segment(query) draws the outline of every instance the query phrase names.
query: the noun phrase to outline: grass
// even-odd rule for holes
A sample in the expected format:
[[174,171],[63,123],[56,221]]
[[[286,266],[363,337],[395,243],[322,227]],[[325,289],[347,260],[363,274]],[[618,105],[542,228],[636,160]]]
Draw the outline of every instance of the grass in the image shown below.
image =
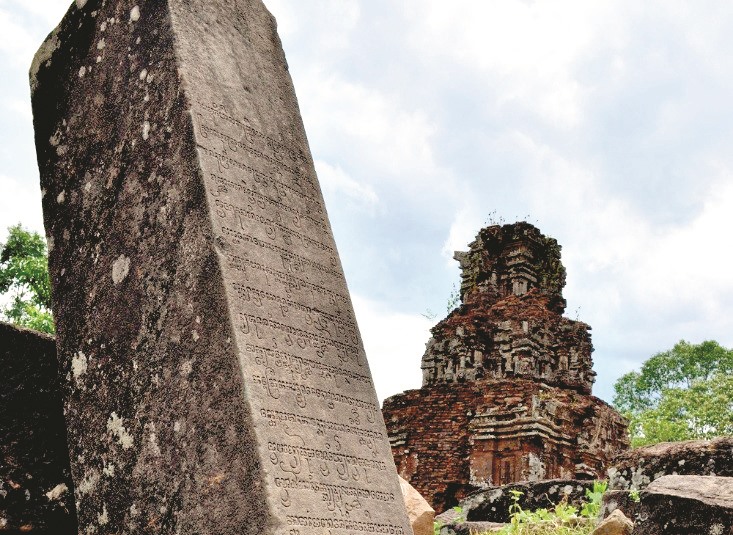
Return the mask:
[[[587,500],[580,509],[567,503],[565,499],[550,509],[543,508],[533,511],[526,511],[518,504],[523,492],[515,490],[510,491],[513,502],[509,509],[510,523],[499,531],[480,533],[476,532],[472,535],[538,535],[590,535],[596,527],[600,510],[603,495],[607,487],[607,483],[596,481],[592,490],[586,490],[586,496]],[[435,535],[439,535],[442,525],[436,521],[434,528]]]

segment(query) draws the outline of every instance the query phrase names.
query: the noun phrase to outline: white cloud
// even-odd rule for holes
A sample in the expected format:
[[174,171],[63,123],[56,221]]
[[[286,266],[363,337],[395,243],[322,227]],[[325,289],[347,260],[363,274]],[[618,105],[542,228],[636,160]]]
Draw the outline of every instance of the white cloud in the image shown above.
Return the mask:
[[714,316],[729,305],[722,301],[733,297],[733,278],[731,274],[733,255],[728,234],[733,227],[733,169],[724,169],[719,180],[715,182],[698,216],[690,224],[655,232],[647,231],[643,255],[639,255],[639,264],[635,274],[636,283],[635,288],[644,304],[664,308],[690,305],[697,302],[705,304],[704,309],[714,320]]
[[326,162],[321,160],[315,160],[315,165],[320,184],[326,195],[330,194],[332,196],[341,195],[347,198],[352,206],[356,206],[371,213],[373,213],[379,201],[378,197],[371,187],[357,182],[338,166],[333,166]]
[[[627,190],[614,186],[607,169],[575,152],[569,153],[523,133],[509,132],[500,142],[503,151],[523,163],[517,169],[519,195],[528,200],[531,214],[539,220],[541,231],[558,239],[563,248],[563,261],[568,271],[568,285],[564,294],[568,300],[568,315],[574,318],[577,308],[579,318],[594,326],[596,368],[600,372],[598,393],[610,399],[610,383],[633,365],[684,338],[696,342],[712,338],[729,345],[733,342],[733,319],[729,312],[733,289],[730,267],[733,263],[733,251],[728,245],[727,233],[733,226],[733,164],[724,157],[694,170],[704,185],[694,209],[680,223],[660,224],[654,217],[655,206],[633,203]],[[450,230],[453,243],[461,241],[456,236],[468,232],[465,214],[459,214]],[[664,203],[664,192],[660,192],[658,203]]]
[[[492,210],[509,222],[527,215],[544,233],[559,239],[568,273],[569,316],[579,307],[581,319],[593,325],[601,391],[608,391],[612,376],[678,339],[708,337],[733,345],[731,254],[727,244],[733,210],[731,139],[733,108],[730,102],[733,4],[702,0],[695,4],[678,0],[559,1],[410,0],[392,5],[364,0],[265,0],[278,22],[324,192],[340,202],[328,206],[348,264],[361,296],[355,298],[378,388],[384,396],[419,384],[419,359],[428,336],[417,336],[423,317],[395,314],[397,307],[370,300],[367,291],[389,296],[407,310],[457,281],[453,250],[464,250]],[[0,0],[0,59],[11,82],[0,96],[7,142],[0,156],[0,232],[18,221],[42,232],[35,160],[23,156],[14,141],[28,115],[26,72],[33,52],[67,9],[70,0]]]
[[34,38],[34,34],[27,29],[11,12],[0,5],[0,33],[3,37],[0,40],[0,54],[4,55],[14,66],[24,66],[29,67],[32,56],[41,42]]
[[307,53],[312,60],[318,61],[319,56],[322,60],[333,54],[345,49],[349,46],[352,32],[361,19],[361,3],[357,0],[312,0],[308,2],[293,2],[286,0],[267,0],[266,6],[275,17],[278,24],[278,32],[283,42],[307,39],[308,43],[307,49],[296,50],[288,49],[289,53]]
[[6,236],[7,228],[20,222],[25,228],[39,232],[41,235],[45,235],[40,207],[40,188],[37,184],[34,189],[21,180],[0,174],[0,231],[1,241]]
[[432,322],[421,315],[412,315],[394,312],[389,303],[377,302],[356,294],[351,294],[356,315],[379,400],[411,388],[419,388],[422,381],[420,362],[430,335],[429,330],[432,326]]
[[[353,165],[366,165],[371,168],[378,167],[384,172],[371,178],[375,181],[388,181],[396,188],[415,185],[416,181],[422,182],[424,177],[434,177],[439,171],[432,155],[431,138],[436,130],[426,113],[418,109],[408,110],[404,109],[398,99],[374,89],[348,81],[336,74],[313,70],[300,78],[299,93],[305,122],[312,144],[317,147],[328,147]],[[396,175],[400,177],[399,184],[392,181]]]
[[71,0],[34,0],[31,2],[24,0],[4,0],[3,3],[11,7],[8,7],[18,16],[21,11],[28,15],[42,24],[48,25],[48,32],[59,23],[71,4]]
[[486,109],[506,108],[509,113],[518,107],[537,114],[555,126],[572,127],[582,123],[587,96],[592,87],[577,76],[576,70],[592,51],[605,46],[616,47],[625,40],[624,29],[618,25],[619,10],[613,10],[614,3],[606,1],[589,3],[582,0],[564,0],[556,2],[527,2],[520,0],[497,2],[479,2],[472,0],[459,0],[449,3],[433,0],[409,0],[412,13],[419,13],[410,29],[410,41],[415,50],[430,58],[471,72],[470,76],[484,87],[472,91],[486,93]]
[[443,245],[441,252],[449,267],[454,267],[457,265],[453,257],[455,251],[463,251],[467,250],[467,244],[473,241],[478,231],[483,225],[481,219],[476,214],[471,206],[465,206],[457,212],[452,223],[446,240]]
[[7,111],[17,114],[19,120],[31,123],[33,118],[30,99],[9,98],[1,101],[0,102]]

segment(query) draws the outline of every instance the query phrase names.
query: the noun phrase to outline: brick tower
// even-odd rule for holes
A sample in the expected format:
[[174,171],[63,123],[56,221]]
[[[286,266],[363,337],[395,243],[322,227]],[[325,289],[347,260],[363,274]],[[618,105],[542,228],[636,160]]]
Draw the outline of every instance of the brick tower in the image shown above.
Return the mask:
[[608,460],[628,446],[626,422],[612,407],[590,394],[595,375],[592,369],[590,326],[563,316],[566,303],[562,295],[566,275],[557,241],[544,235],[532,224],[524,222],[482,229],[467,251],[454,254],[462,269],[461,305],[435,326],[422,359],[423,387],[391,397],[384,401],[383,411],[398,471],[440,511],[451,506],[474,489],[516,482],[560,478],[590,479],[603,476]]

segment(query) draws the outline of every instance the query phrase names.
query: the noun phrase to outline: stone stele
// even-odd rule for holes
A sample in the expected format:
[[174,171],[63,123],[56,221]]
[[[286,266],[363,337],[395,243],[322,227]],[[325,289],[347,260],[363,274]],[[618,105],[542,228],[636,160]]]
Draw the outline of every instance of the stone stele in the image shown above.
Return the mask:
[[410,530],[383,422],[274,19],[259,0],[77,0],[37,52],[30,71],[35,132],[50,260],[69,445],[81,533],[344,535],[367,533],[408,534]]

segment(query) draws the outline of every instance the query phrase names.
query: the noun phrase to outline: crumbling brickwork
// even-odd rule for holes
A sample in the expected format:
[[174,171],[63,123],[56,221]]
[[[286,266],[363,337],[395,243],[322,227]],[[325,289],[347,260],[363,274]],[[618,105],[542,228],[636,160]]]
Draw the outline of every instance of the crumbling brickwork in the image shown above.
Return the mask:
[[386,399],[383,410],[398,471],[440,511],[450,507],[469,492],[487,486],[555,478],[589,479],[603,476],[611,458],[628,447],[626,422],[610,405],[590,395],[595,375],[592,369],[590,326],[563,317],[565,272],[560,259],[560,246],[527,222],[483,228],[467,252],[455,253],[462,269],[461,305],[433,328],[422,362],[423,387]]
[[590,328],[587,324],[562,317],[566,303],[562,295],[566,275],[560,259],[560,247],[554,239],[543,236],[538,229],[526,222],[512,225],[492,226],[482,229],[468,251],[454,254],[462,269],[461,297],[463,304],[435,327],[422,362],[423,386],[441,382],[456,382],[488,379],[525,378],[590,394],[595,375],[592,369]]

